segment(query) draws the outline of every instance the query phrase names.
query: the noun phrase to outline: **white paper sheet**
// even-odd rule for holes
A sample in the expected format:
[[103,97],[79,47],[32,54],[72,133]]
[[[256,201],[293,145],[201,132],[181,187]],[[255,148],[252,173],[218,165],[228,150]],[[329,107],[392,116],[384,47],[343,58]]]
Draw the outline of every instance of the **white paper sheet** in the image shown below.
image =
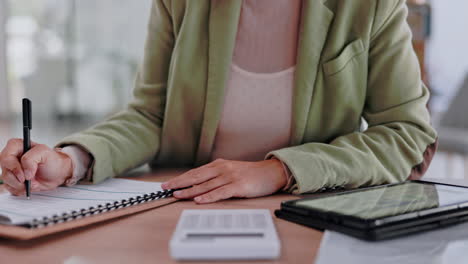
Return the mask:
[[410,264],[464,264],[468,263],[468,223],[418,234],[386,241],[374,242],[367,242],[339,233],[331,231],[326,231],[324,235],[315,264],[337,264],[335,263],[358,264],[372,263],[387,264],[401,263]]
[[90,207],[130,198],[154,192],[161,191],[161,183],[153,182],[147,182],[119,179],[110,179],[97,185],[77,185],[70,187],[61,187],[52,191],[36,192],[32,193],[30,201],[24,196],[15,196],[5,193],[0,195],[0,216],[8,217],[12,224],[24,223],[29,222],[36,218],[49,217],[54,215]]

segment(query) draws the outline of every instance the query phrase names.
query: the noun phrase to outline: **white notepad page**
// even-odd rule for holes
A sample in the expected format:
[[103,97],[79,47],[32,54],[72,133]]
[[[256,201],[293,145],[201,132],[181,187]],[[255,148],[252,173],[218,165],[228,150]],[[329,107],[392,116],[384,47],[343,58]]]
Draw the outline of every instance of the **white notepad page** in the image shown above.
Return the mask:
[[27,200],[25,196],[14,196],[8,193],[0,194],[0,216],[9,218],[11,224],[18,224],[27,223],[35,219],[39,219],[45,217],[50,217],[56,214],[68,213],[74,210],[78,211],[82,209],[87,209],[92,206],[103,205],[117,201],[155,192],[162,191],[160,182],[148,182],[120,179],[109,179],[97,185],[77,185],[70,187],[59,187],[55,190],[51,191],[35,192],[31,193],[31,199]]

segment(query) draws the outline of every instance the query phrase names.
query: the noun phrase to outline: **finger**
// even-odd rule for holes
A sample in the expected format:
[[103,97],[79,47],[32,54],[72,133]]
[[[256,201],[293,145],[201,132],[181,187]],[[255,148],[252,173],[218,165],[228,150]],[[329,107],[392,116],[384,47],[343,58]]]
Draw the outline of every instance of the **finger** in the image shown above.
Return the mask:
[[191,170],[167,182],[162,184],[162,189],[175,189],[187,187],[205,182],[219,175],[218,170],[214,167],[210,167],[205,166],[195,169]]
[[215,189],[224,185],[230,183],[230,180],[226,177],[220,176],[212,179],[201,184],[193,186],[193,187],[186,189],[174,192],[174,197],[178,198],[179,199],[186,199],[201,195]]
[[34,177],[37,171],[39,165],[45,163],[47,156],[51,153],[51,149],[44,145],[37,145],[21,157],[21,164],[23,168],[25,178],[28,180],[32,180]]
[[202,195],[194,198],[195,202],[200,204],[211,203],[218,201],[227,199],[233,197],[235,193],[235,188],[236,188],[234,184],[227,184],[212,191]]
[[[10,139],[7,143],[5,147],[1,152],[0,157],[0,162],[2,157],[4,157],[13,156],[18,158],[23,155],[24,148],[23,141],[22,139],[14,138],[15,139]],[[37,145],[39,145],[35,142],[31,142],[31,148]]]
[[2,152],[2,157],[11,156],[19,157],[20,156],[23,154],[23,141],[22,139],[14,138],[14,139],[9,139],[5,147]]
[[25,187],[23,183],[19,182],[17,178],[9,171],[4,171],[2,175],[4,183],[8,185],[13,189],[18,192],[23,192]]
[[18,196],[22,194],[17,191],[17,190],[10,186],[6,184],[4,184],[5,189],[13,195]]
[[13,173],[20,181],[24,182],[24,176],[22,168],[18,158],[22,155],[23,151],[23,141],[20,139],[10,139],[0,155],[0,164],[2,168],[5,168]]
[[41,187],[40,183],[38,181],[34,180],[32,180],[31,183],[31,191],[37,192],[38,191],[42,191],[43,189]]
[[[161,186],[164,189],[175,189],[173,186],[173,185],[174,180],[178,186],[177,182],[183,177],[191,177],[188,175],[192,175],[199,174],[200,171],[216,167],[216,165],[220,163],[220,160],[216,160],[209,163],[194,169],[188,171],[176,177],[175,178],[163,183]],[[180,188],[184,188],[182,187],[177,187]],[[188,186],[183,186],[186,187]]]
[[20,162],[16,156],[7,156],[5,157],[1,160],[2,170],[7,170],[11,172],[17,177],[20,182],[24,182],[25,178],[24,174],[23,169]]

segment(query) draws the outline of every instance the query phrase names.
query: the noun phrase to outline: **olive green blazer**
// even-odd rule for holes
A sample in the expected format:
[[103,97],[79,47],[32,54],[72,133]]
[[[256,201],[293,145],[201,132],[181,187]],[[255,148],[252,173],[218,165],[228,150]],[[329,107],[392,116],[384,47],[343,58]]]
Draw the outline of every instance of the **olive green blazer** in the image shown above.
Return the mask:
[[[412,47],[410,30],[406,22],[407,10],[404,0],[304,0],[303,17],[300,33],[293,103],[292,134],[289,147],[272,151],[266,158],[274,155],[288,166],[297,183],[292,190],[300,193],[339,186],[347,188],[403,181],[411,176],[419,176],[426,170],[436,146],[436,133],[430,124],[430,117],[426,107],[430,94],[422,82],[417,58]],[[223,103],[224,90],[233,51],[242,0],[153,0],[143,63],[136,80],[133,100],[126,110],[87,130],[70,136],[59,142],[59,146],[78,144],[94,156],[92,182],[98,182],[148,162],[152,167],[169,166],[198,166],[209,162]],[[369,124],[366,131],[360,131],[362,117]]]

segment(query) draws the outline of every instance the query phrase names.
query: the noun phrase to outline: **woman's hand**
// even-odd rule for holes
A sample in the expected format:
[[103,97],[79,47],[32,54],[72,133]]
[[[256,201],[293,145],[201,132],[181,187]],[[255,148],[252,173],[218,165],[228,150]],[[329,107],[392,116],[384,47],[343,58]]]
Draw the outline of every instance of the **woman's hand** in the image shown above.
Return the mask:
[[287,181],[287,176],[280,161],[276,159],[254,162],[234,161],[218,159],[208,164],[189,171],[161,185],[163,189],[175,189],[189,187],[190,188],[174,192],[174,197],[182,199],[194,198],[195,202],[200,203],[210,203],[233,197],[244,198],[249,198],[263,196],[275,193],[286,185]]
[[73,169],[72,161],[68,155],[54,150],[44,145],[32,143],[32,148],[23,156],[23,141],[20,139],[10,139],[0,155],[0,165],[2,169],[2,177],[5,184],[5,188],[14,195],[20,195],[25,193],[24,180],[31,180],[31,190],[35,191],[50,190],[55,188],[64,183],[67,178],[71,177]]

